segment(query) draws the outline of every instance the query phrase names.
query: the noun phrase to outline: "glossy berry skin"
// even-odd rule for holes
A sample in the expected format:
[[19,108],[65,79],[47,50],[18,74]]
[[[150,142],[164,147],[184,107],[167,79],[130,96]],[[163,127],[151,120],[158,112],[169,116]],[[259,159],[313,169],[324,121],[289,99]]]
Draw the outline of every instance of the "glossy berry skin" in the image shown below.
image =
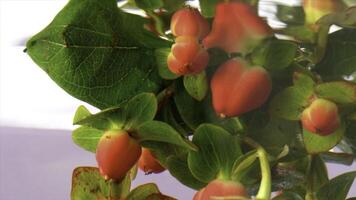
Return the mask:
[[204,47],[209,48],[217,47],[222,49],[229,53],[245,51],[247,49],[256,42],[265,37],[272,34],[272,30],[263,19],[258,16],[250,5],[242,3],[236,2],[231,2],[227,3],[221,3],[217,4],[216,9],[216,14],[213,22],[212,29],[208,36],[203,39],[203,43]]
[[303,6],[305,13],[306,19],[306,24],[312,24],[316,23],[319,19],[325,15],[335,12],[341,11],[346,7],[342,1],[343,0],[303,0]]
[[202,198],[203,193],[205,189],[206,188],[203,188],[197,192],[196,193],[193,198],[193,200],[201,200]]
[[[247,197],[247,193],[243,185],[237,182],[224,180],[220,180],[216,179],[216,180],[211,181],[204,189],[200,191],[195,195],[194,200],[210,200],[214,197],[231,197],[236,196],[243,197]],[[198,193],[202,192],[201,193],[201,194]]]
[[268,98],[272,88],[272,84],[268,73],[263,67],[247,67],[246,63],[239,59],[233,59],[226,62],[220,66],[213,76],[211,81],[211,85],[213,106],[217,114],[222,117],[229,116],[227,117],[237,116],[255,109],[264,104]]
[[149,149],[145,148],[143,148],[142,151],[142,153],[139,159],[138,163],[138,167],[146,174],[156,173],[160,173],[164,171],[165,169],[157,160]]
[[119,180],[125,177],[126,173],[133,167],[139,158],[141,154],[141,146],[132,138],[129,135],[126,131],[120,130],[118,131],[108,131],[101,137],[97,147],[96,154],[96,158],[99,168],[100,172],[105,179]]
[[174,13],[174,14],[171,19],[171,26],[170,24],[171,30],[173,35],[177,37],[180,36],[191,36],[199,39],[204,37],[209,33],[209,29],[210,29],[208,21],[203,17],[197,9],[191,8],[183,8]]
[[208,52],[204,49],[202,47],[199,43],[196,38],[189,36],[181,36],[176,38],[176,43],[172,46],[171,51],[168,57],[167,61],[168,67],[170,71],[178,75],[194,74],[199,73],[205,69],[208,64],[209,60],[209,56]]
[[338,108],[336,104],[328,100],[322,99],[318,99],[314,100],[309,107],[304,110],[302,114],[301,121],[304,129],[322,136],[326,136],[331,134],[337,130],[340,126],[340,121],[338,112]]

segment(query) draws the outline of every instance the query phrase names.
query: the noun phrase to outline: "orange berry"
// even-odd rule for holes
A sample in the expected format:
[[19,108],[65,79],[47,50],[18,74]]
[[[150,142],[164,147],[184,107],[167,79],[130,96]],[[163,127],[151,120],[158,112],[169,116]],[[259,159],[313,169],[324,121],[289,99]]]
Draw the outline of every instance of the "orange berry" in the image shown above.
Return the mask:
[[129,135],[126,131],[121,130],[117,131],[108,131],[101,137],[97,147],[96,154],[96,158],[99,168],[100,173],[107,179],[119,180],[125,177],[126,173],[132,168],[139,158],[141,154],[141,148],[139,144],[133,139]]
[[261,67],[246,67],[246,63],[238,59],[233,59],[222,64],[212,77],[211,84],[213,106],[216,112],[221,116],[237,116],[255,109],[259,107],[267,101],[272,88],[271,80],[267,71]]
[[141,170],[147,174],[154,173],[159,173],[164,171],[165,169],[157,160],[149,149],[145,148],[143,148],[142,151],[142,153],[140,157],[138,162],[138,166]]
[[336,104],[328,100],[322,99],[318,99],[314,100],[310,106],[303,111],[301,119],[304,130],[305,129],[313,133],[315,133],[324,136],[328,135],[336,131],[340,126],[340,121],[338,113],[338,108]]

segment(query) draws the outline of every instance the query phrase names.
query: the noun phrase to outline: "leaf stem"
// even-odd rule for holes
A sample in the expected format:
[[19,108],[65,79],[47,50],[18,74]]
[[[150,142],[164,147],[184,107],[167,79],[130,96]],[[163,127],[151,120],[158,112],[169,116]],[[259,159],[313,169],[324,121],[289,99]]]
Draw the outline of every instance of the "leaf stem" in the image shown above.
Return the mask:
[[158,110],[159,110],[166,104],[168,100],[173,94],[174,88],[173,90],[173,85],[171,85],[169,86],[164,89],[159,93],[157,94],[156,99],[157,97],[158,106]]
[[263,147],[259,144],[250,138],[246,137],[245,136],[244,141],[245,143],[251,146],[257,150],[257,154],[259,158],[261,170],[262,177],[260,187],[256,197],[257,200],[269,200],[271,196],[271,188],[272,184],[271,179],[271,172],[267,153]]

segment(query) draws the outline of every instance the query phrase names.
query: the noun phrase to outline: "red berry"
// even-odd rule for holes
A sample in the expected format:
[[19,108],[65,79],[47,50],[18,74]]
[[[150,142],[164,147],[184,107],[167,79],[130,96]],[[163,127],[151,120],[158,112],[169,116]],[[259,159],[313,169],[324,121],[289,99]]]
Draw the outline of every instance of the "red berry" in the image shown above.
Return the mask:
[[169,55],[167,60],[168,68],[174,73],[179,75],[192,74],[199,73],[205,69],[208,64],[209,60],[209,55],[207,51],[203,49],[196,39],[190,36],[181,36],[176,39],[176,43],[172,47],[172,51]]
[[138,163],[138,167],[147,174],[154,173],[159,173],[164,171],[165,169],[157,160],[149,149],[143,148],[142,153],[139,159]]
[[227,197],[227,196],[231,197],[235,196],[242,197],[247,197],[247,193],[243,185],[237,182],[233,181],[219,180],[217,179],[212,181],[205,187],[205,189],[201,191],[200,198],[194,199],[195,200],[211,200],[213,196],[214,197]]
[[238,59],[233,59],[222,64],[212,77],[211,84],[213,106],[216,112],[221,116],[237,116],[255,109],[265,103],[269,96],[272,86],[268,72],[263,67],[246,67],[246,63]]
[[324,136],[328,135],[336,131],[340,126],[340,121],[338,113],[338,108],[336,104],[330,101],[323,99],[315,99],[310,106],[303,111],[301,119],[304,130],[305,129],[313,133],[315,133]]
[[129,135],[126,131],[121,130],[117,131],[108,131],[101,137],[97,147],[96,154],[96,158],[99,168],[101,174],[107,179],[119,180],[125,177],[126,173],[133,167],[139,158],[141,154],[141,148],[139,144],[132,138]]
[[236,2],[230,2],[228,3],[221,3],[217,4],[216,9],[216,14],[213,22],[212,29],[208,36],[204,38],[203,43],[206,48],[210,48],[217,47],[222,49],[229,53],[238,52],[244,51],[246,49],[257,40],[258,40],[272,34],[272,32],[270,28],[265,21],[256,14],[254,10],[250,5],[242,3]]
[[198,38],[202,38],[206,36],[208,34],[209,30],[209,24],[205,18],[201,15],[197,9],[191,8],[184,8],[180,10],[179,10],[172,16],[171,23],[171,30],[173,35],[176,36],[190,36]]

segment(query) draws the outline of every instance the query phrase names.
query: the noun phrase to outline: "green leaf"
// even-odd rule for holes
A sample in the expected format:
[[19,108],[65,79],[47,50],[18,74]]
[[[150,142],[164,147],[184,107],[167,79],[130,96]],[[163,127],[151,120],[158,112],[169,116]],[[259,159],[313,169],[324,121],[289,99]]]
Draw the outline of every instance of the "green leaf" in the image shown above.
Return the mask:
[[191,133],[191,129],[188,128],[180,117],[177,110],[176,109],[173,101],[169,101],[160,109],[155,119],[167,123],[171,126],[178,132],[183,136],[186,136],[190,134]]
[[313,91],[311,90],[307,92],[304,90],[295,86],[293,86],[285,89],[274,97],[273,98],[270,104],[270,112],[272,116],[290,120],[299,120],[300,116],[304,109],[307,105],[310,97],[313,93]]
[[[263,146],[270,155],[277,157],[284,151],[287,145],[289,149],[289,154],[291,155],[295,154],[300,155],[305,155],[301,142],[299,138],[301,131],[300,125],[298,121],[292,121],[281,119],[275,118],[265,119],[259,115],[255,116],[255,120],[247,124],[248,129],[247,131],[247,135],[257,142]],[[261,121],[266,121],[264,124],[260,125]]]
[[313,30],[306,26],[302,25],[294,25],[292,26],[287,26],[286,28],[279,30],[279,33],[286,35],[291,36],[295,38],[304,42],[311,43],[315,43],[316,37],[317,36],[315,32]]
[[74,130],[72,134],[72,139],[74,142],[76,144],[82,148],[93,153],[97,152],[96,151],[97,145],[101,137],[104,133],[102,130],[99,130],[94,128],[83,126]]
[[164,0],[164,8],[169,12],[173,12],[179,9],[183,6],[184,6],[186,0]]
[[293,82],[296,88],[297,86],[298,90],[300,90],[301,93],[305,93],[309,95],[311,95],[313,91],[316,84],[314,80],[313,79],[310,74],[306,74],[310,71],[302,72],[294,72],[293,77]]
[[184,81],[183,79],[184,86],[187,92],[195,99],[199,101],[201,101],[204,99],[208,92],[209,88],[208,79],[206,74],[205,71],[201,72],[201,73],[193,75],[188,75],[184,76]]
[[[103,110],[101,112],[91,115],[86,114],[86,115],[79,118],[75,116],[75,125],[82,125],[91,127],[102,130],[121,129],[129,130],[131,129],[135,129],[144,122],[152,120],[155,116],[157,111],[157,100],[154,94],[150,93],[142,93],[137,95],[124,104],[118,107],[114,107]],[[76,116],[80,114],[84,108],[80,106],[77,111]]]
[[137,136],[140,142],[151,141],[155,141],[168,143],[177,145],[192,150],[196,151],[196,146],[190,142],[191,141],[185,139],[175,130],[169,125],[166,123],[158,121],[149,121],[144,123],[138,128],[137,132]]
[[304,10],[302,6],[288,6],[279,4],[278,6],[277,4],[277,11],[276,15],[279,20],[289,25],[304,25],[305,21],[305,15]]
[[125,122],[124,129],[128,130],[134,128],[134,129],[138,128],[141,124],[147,121],[153,120],[156,114],[157,110],[157,100],[154,94],[150,93],[143,93],[136,96],[129,101],[125,107]]
[[334,178],[327,183],[323,185],[317,193],[317,196],[319,200],[342,200],[346,199],[347,195],[356,176],[356,171],[352,172],[349,172],[338,176]]
[[78,114],[79,116],[82,111],[84,106],[80,106],[77,110],[75,116],[76,119],[74,125],[81,125],[101,130],[120,129],[122,128],[124,122],[124,118],[122,110],[120,107],[113,107],[105,109],[95,114],[86,115],[84,118],[84,114],[80,119],[76,117]]
[[328,42],[325,55],[322,61],[316,65],[316,71],[326,80],[333,80],[342,78],[347,77],[353,77],[356,70],[356,57],[354,53],[352,53],[356,51],[356,29],[343,29],[333,33],[329,35]]
[[146,10],[151,10],[158,9],[162,7],[163,7],[164,4],[162,0],[135,0],[136,5],[140,8]]
[[199,0],[201,11],[203,16],[208,17],[213,17],[215,14],[215,8],[217,3],[222,1],[220,0]]
[[308,153],[313,154],[315,154],[328,151],[338,144],[340,142],[343,137],[345,130],[345,125],[343,124],[342,126],[333,133],[327,136],[321,136],[314,133],[312,133],[304,129],[303,132],[303,139],[305,147]]
[[130,189],[131,182],[129,176],[126,176],[121,182],[107,181],[100,175],[98,168],[92,167],[77,167],[73,172],[72,181],[71,200],[87,200],[110,199],[118,199],[126,197]]
[[352,165],[355,157],[354,155],[346,153],[342,153],[328,152],[324,152],[326,153],[322,153],[321,156],[326,162],[339,164],[350,165],[348,166]]
[[335,12],[325,16],[321,18],[318,22],[318,24],[330,25],[334,24],[341,27],[348,28],[356,28],[356,9],[355,7],[351,7],[347,9],[346,9],[343,11],[339,12]]
[[212,106],[211,95],[209,95],[202,101],[198,101],[191,97],[184,88],[183,84],[179,81],[176,85],[174,98],[174,102],[175,102],[179,113],[183,121],[193,130],[197,128],[200,124],[204,123],[208,123],[220,121]]
[[188,165],[193,175],[199,180],[205,183],[207,183],[214,179],[218,177],[222,178],[226,178],[230,177],[232,168],[235,160],[242,155],[240,147],[240,141],[237,136],[233,136],[223,129],[217,126],[209,124],[203,124],[195,131],[193,139],[193,143],[197,145],[200,150],[196,152],[190,151],[188,157]]
[[247,153],[240,157],[236,160],[232,169],[232,175],[231,175],[234,181],[235,180],[241,181],[241,177],[252,165],[257,159],[258,157],[257,151],[255,150],[254,150]]
[[118,105],[141,92],[158,92],[161,87],[162,81],[159,77],[155,66],[154,49],[168,47],[170,43],[143,29],[147,20],[139,16],[125,13],[118,8],[116,0],[103,0],[99,1],[85,0],[71,0],[47,27],[27,42],[27,52],[34,61],[61,87],[71,95],[101,109]]
[[76,111],[75,115],[73,119],[73,123],[74,125],[77,124],[77,123],[85,118],[89,117],[91,115],[90,111],[84,106],[82,105],[78,107]]
[[167,60],[168,56],[171,51],[171,49],[169,48],[161,48],[155,50],[155,56],[158,68],[159,75],[164,79],[169,80],[173,80],[179,77],[179,75],[177,75],[171,72],[168,67]]
[[272,199],[275,200],[305,200],[297,193],[296,193],[288,191],[283,191],[282,194],[279,195]]
[[355,135],[356,127],[356,123],[352,123],[352,122],[348,124],[347,125],[347,126],[344,138],[342,139],[344,139],[341,144],[345,147],[341,149],[344,151],[344,152],[352,154],[356,157],[356,133]]
[[254,64],[262,66],[270,70],[281,70],[286,68],[291,65],[291,64],[294,60],[298,47],[296,43],[289,41],[285,40],[281,40],[271,39],[261,45],[253,51],[251,57]]
[[132,190],[126,198],[128,200],[146,200],[148,196],[149,196],[152,194],[161,193],[156,185],[157,184],[152,183],[148,183],[139,186]]
[[338,81],[334,82],[330,82],[319,84],[315,89],[315,91],[318,97],[330,100],[338,104],[343,105],[352,104],[356,104],[356,84],[350,82],[342,81]]
[[167,160],[167,166],[170,173],[170,174],[183,184],[191,188],[198,190],[204,187],[206,184],[200,181],[194,177],[190,170],[188,166],[187,159],[187,155],[179,157],[177,156],[170,156]]
[[320,156],[316,155],[311,158],[311,162],[309,168],[307,176],[307,190],[314,192],[318,191],[321,186],[329,181],[328,176],[328,174],[326,166],[324,162],[321,158]]

